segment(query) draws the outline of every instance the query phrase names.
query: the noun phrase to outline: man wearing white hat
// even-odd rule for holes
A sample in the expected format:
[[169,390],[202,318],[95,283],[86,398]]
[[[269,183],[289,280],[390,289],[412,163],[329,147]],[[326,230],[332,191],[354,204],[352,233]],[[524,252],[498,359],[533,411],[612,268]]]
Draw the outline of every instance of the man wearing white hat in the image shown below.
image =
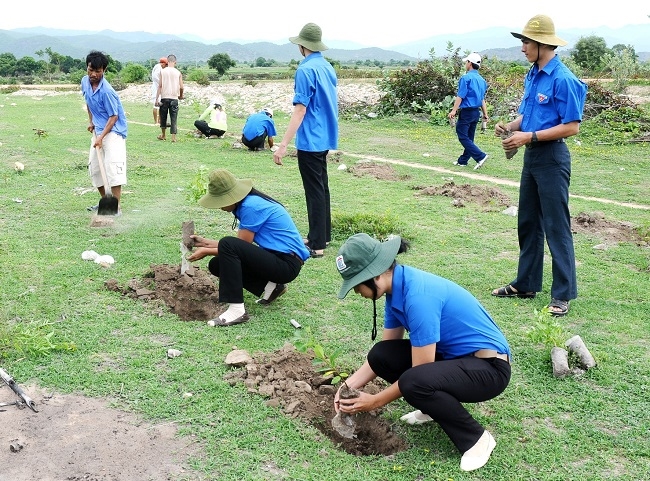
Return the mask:
[[457,94],[451,111],[448,116],[450,121],[454,120],[458,111],[458,120],[456,124],[456,131],[459,141],[465,150],[453,164],[460,166],[467,166],[470,158],[474,159],[476,163],[474,170],[478,169],[484,164],[488,157],[474,142],[476,128],[482,112],[484,122],[488,120],[487,109],[485,99],[485,94],[488,87],[487,83],[478,72],[481,64],[481,56],[477,53],[471,53],[464,59],[466,72],[459,80]]
[[510,32],[523,43],[521,50],[532,65],[524,81],[524,91],[518,117],[506,125],[496,125],[495,134],[499,136],[508,129],[514,134],[501,142],[506,151],[526,146],[521,174],[518,219],[518,236],[520,251],[517,276],[510,284],[492,291],[492,296],[503,297],[533,298],[542,288],[545,236],[552,258],[551,300],[548,306],[549,312],[556,317],[568,314],[570,300],[577,298],[576,264],[568,203],[571,172],[571,157],[565,139],[578,133],[587,93],[587,86],[565,66],[555,52],[556,47],[568,44],[556,35],[553,21],[547,15],[537,15],[529,20],[521,33]]

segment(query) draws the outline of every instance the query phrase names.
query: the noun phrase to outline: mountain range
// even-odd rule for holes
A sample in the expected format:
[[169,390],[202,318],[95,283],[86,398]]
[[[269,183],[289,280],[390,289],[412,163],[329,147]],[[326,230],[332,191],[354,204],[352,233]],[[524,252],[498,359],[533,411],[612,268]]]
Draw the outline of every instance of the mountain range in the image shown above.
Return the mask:
[[[26,56],[35,57],[35,52],[49,48],[58,53],[76,58],[84,58],[91,49],[102,50],[121,62],[144,62],[174,52],[182,63],[205,63],[214,53],[226,53],[236,61],[250,63],[261,57],[282,62],[302,59],[296,46],[288,42],[283,44],[264,42],[241,43],[216,39],[206,40],[193,35],[169,35],[144,32],[132,32],[64,30],[36,27],[0,31],[0,53],[11,53],[18,58]],[[444,55],[449,43],[460,48],[461,52],[474,51],[505,60],[522,60],[519,41],[509,34],[517,28],[493,27],[469,33],[435,35],[419,41],[395,45],[388,48],[369,47],[342,40],[327,41],[331,48],[327,52],[327,57],[343,62],[374,60],[385,62],[409,60],[428,59],[432,48],[437,56]],[[604,38],[609,48],[617,44],[632,45],[641,61],[650,60],[650,24],[638,24],[614,29],[607,27],[558,31],[558,36],[570,42],[568,47],[558,49],[559,54],[567,53],[572,45],[582,37],[594,35]]]

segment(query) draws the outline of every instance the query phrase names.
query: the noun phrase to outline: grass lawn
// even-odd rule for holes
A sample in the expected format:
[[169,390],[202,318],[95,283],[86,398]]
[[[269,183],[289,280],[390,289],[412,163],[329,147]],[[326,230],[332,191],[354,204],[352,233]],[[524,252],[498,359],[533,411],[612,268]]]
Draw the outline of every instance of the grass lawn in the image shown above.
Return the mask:
[[[502,328],[514,351],[512,383],[502,396],[469,409],[494,434],[498,444],[487,466],[471,474],[459,471],[460,456],[438,426],[398,427],[411,449],[389,457],[356,457],[339,450],[316,430],[264,405],[264,400],[224,381],[224,358],[234,345],[249,352],[274,351],[293,338],[292,318],[311,330],[327,349],[344,348],[340,363],[350,370],[360,366],[371,344],[372,303],[353,295],[341,302],[335,297],[341,282],[333,262],[343,239],[335,238],[323,259],[310,260],[284,297],[268,310],[255,305],[249,293],[245,299],[252,321],[225,329],[210,329],[202,322],[185,322],[104,288],[104,281],[113,277],[123,284],[146,273],[151,264],[180,264],[179,245],[182,221],[194,220],[198,233],[215,239],[231,233],[232,217],[223,212],[203,209],[187,199],[190,184],[201,169],[226,168],[284,203],[303,233],[307,225],[302,186],[295,158],[286,158],[284,167],[274,165],[269,151],[253,153],[231,147],[245,119],[229,118],[230,136],[224,140],[200,140],[188,135],[197,112],[181,105],[179,143],[157,141],[149,104],[124,104],[129,116],[128,181],[123,198],[124,215],[110,228],[91,228],[88,207],[98,201],[96,192],[80,193],[91,186],[86,168],[90,136],[80,94],[38,97],[0,95],[0,324],[46,325],[54,342],[73,342],[78,349],[44,356],[11,351],[0,361],[19,383],[32,381],[55,390],[109,398],[119,408],[134,411],[155,422],[177,422],[183,435],[195,435],[205,454],[191,463],[206,479],[255,480],[278,479],[262,468],[272,461],[287,480],[645,480],[650,472],[650,248],[631,242],[612,243],[605,249],[593,249],[604,241],[600,235],[575,234],[579,295],[562,321],[563,339],[580,334],[599,364],[579,378],[553,378],[548,347],[530,341],[536,313],[550,301],[550,258],[546,263],[544,291],[533,301],[491,298],[491,289],[508,283],[517,274],[516,218],[471,204],[457,209],[448,197],[416,195],[415,186],[438,186],[452,178],[457,183],[495,186],[516,202],[517,187],[502,182],[518,182],[523,152],[507,162],[495,136],[478,134],[478,143],[491,155],[479,178],[461,177],[451,164],[461,149],[452,130],[405,118],[341,121],[341,161],[350,167],[366,155],[398,160],[421,166],[392,165],[401,180],[380,180],[330,168],[331,207],[336,214],[389,214],[398,218],[402,235],[411,239],[413,248],[400,261],[442,275],[464,286],[480,300]],[[650,145],[643,143],[617,147],[581,144],[569,140],[573,163],[571,214],[600,212],[607,220],[630,223],[647,237],[650,225]],[[108,270],[81,259],[81,252],[91,249],[116,259]],[[402,400],[390,404],[382,415],[396,422],[410,407]],[[185,351],[176,363],[165,363],[166,345]],[[282,136],[289,118],[278,113],[275,121]],[[26,165],[23,173],[13,171],[16,160]]]

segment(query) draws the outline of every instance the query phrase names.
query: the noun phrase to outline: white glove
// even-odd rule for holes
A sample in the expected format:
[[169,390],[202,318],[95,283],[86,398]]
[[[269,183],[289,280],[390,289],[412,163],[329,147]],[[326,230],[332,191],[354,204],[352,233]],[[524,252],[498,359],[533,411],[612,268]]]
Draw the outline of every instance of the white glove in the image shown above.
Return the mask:
[[423,413],[419,410],[414,411],[402,416],[400,420],[407,423],[411,425],[415,425],[422,424],[433,420],[429,415]]

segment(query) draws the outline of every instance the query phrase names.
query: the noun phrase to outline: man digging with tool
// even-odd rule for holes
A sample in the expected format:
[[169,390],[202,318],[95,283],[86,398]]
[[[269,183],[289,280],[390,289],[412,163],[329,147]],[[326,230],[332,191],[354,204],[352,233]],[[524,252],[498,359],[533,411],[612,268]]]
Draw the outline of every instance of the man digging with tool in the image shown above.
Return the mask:
[[[88,166],[93,185],[97,188],[103,199],[106,195],[105,188],[100,169],[98,150],[103,151],[103,158],[107,180],[112,195],[118,202],[117,215],[121,212],[119,208],[122,186],[127,184],[126,173],[126,148],[127,126],[125,113],[119,96],[110,84],[104,77],[104,73],[108,65],[108,57],[100,51],[91,51],[86,57],[87,75],[81,80],[81,88],[87,107],[89,122],[87,130],[95,133],[91,142]],[[98,206],[88,207],[88,210],[97,210]]]

